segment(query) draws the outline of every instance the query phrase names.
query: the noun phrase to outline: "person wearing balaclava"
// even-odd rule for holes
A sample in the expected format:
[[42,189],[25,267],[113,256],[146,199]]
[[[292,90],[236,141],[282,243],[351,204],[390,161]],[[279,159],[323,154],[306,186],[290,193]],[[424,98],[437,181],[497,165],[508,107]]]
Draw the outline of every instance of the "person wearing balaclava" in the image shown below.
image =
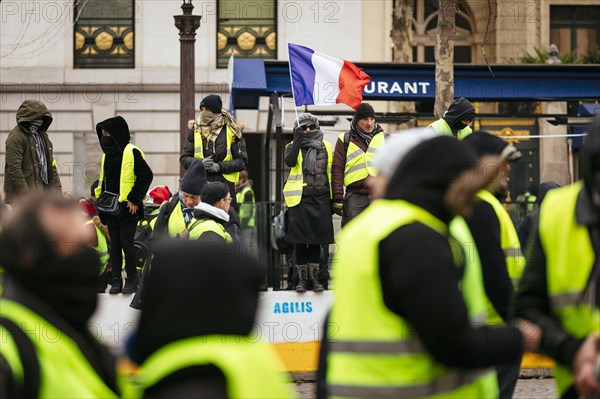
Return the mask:
[[[449,137],[434,137],[415,146],[400,162],[389,182],[384,198],[377,200],[345,227],[338,241],[338,248],[332,264],[336,293],[327,324],[329,333],[336,339],[329,342],[325,360],[319,366],[319,374],[327,384],[317,397],[448,397],[493,398],[494,386],[489,384],[489,366],[520,358],[522,351],[534,349],[540,339],[531,323],[523,322],[516,327],[493,328],[479,325],[473,319],[483,300],[480,284],[473,274],[465,273],[465,257],[455,251],[456,243],[449,233],[448,225],[454,216],[468,214],[476,191],[490,181],[490,175],[478,179],[475,185],[467,184],[480,169],[477,156],[467,145]],[[532,333],[528,340],[524,339],[526,333]]]
[[232,116],[224,107],[220,96],[212,94],[204,98],[199,105],[200,115],[196,120],[191,120],[189,124],[190,131],[180,158],[181,165],[187,170],[195,159],[203,159],[208,181],[220,181],[227,185],[232,196],[232,205],[237,211],[238,209],[235,197],[235,184],[239,179],[239,173],[248,167],[248,157],[245,142],[242,136],[244,125],[235,121]]
[[[103,224],[108,226],[111,241],[110,252],[110,262],[112,266],[112,286],[108,293],[113,294],[132,294],[137,290],[138,278],[136,267],[136,257],[134,245],[134,237],[138,221],[144,218],[143,201],[153,179],[153,173],[144,158],[144,153],[137,147],[131,143],[129,129],[125,119],[119,116],[104,120],[96,125],[96,130],[103,153],[100,168],[100,184],[95,190],[95,198],[100,198],[103,192],[118,194],[118,208],[115,214],[106,213],[98,209],[99,216]],[[123,253],[125,260],[125,269],[127,277],[124,287],[122,279],[122,269],[118,266],[123,264]]]
[[229,211],[232,198],[228,187],[224,183],[218,182],[212,182],[205,185],[202,191],[201,196],[202,201],[193,209],[194,217],[188,224],[188,238],[192,240],[196,240],[203,236],[211,236],[216,239],[220,239],[227,243],[233,243],[231,235],[226,230],[224,226],[229,220]]
[[596,115],[589,127],[579,154],[581,180],[571,185],[550,191],[540,207],[539,216],[535,221],[530,250],[527,254],[527,264],[520,283],[515,303],[515,314],[539,325],[544,331],[540,349],[557,362],[554,375],[560,397],[565,399],[596,398],[600,396],[600,382],[598,378],[598,364],[600,349],[600,265],[597,259],[600,252],[600,115]]
[[137,380],[142,391],[135,397],[152,398],[288,398],[295,396],[271,345],[257,341],[252,333],[259,299],[259,287],[264,278],[264,271],[258,259],[247,256],[242,246],[225,244],[217,237],[206,235],[195,241],[181,240],[168,240],[160,243],[155,253],[154,263],[156,268],[148,281],[148,296],[135,339],[130,346],[130,355],[140,366]]
[[470,134],[472,133],[471,125],[475,117],[475,109],[471,103],[465,98],[461,97],[453,101],[448,108],[443,117],[429,125],[428,129],[436,132],[436,133],[454,137],[462,140]]
[[[472,215],[466,218],[481,260],[490,323],[501,326],[510,320],[509,305],[514,296],[515,290],[525,265],[525,261],[515,226],[502,203],[508,194],[508,182],[512,162],[518,161],[522,155],[516,148],[500,137],[484,131],[477,131],[462,140],[471,146],[479,156],[494,155],[500,157],[500,171],[492,184],[477,193],[478,201],[473,208]],[[513,362],[496,366],[501,399],[512,397],[518,377],[519,377],[520,359]]]
[[296,269],[298,280],[295,288],[297,292],[304,292],[312,286],[312,290],[317,292],[323,291],[324,287],[319,280],[321,246],[327,246],[333,242],[332,206],[331,195],[331,178],[330,171],[333,160],[331,146],[323,137],[323,133],[320,129],[318,118],[310,113],[302,113],[294,122],[294,140],[286,146],[284,160],[286,165],[291,168],[290,173],[284,187],[283,192],[285,203],[288,208],[288,227],[285,238],[287,242],[295,245]]
[[56,161],[53,156],[53,145],[49,138],[47,131],[53,120],[52,115],[43,102],[32,100],[26,100],[20,105],[16,115],[17,124],[9,134],[6,140],[6,154],[4,174],[4,191],[6,196],[5,201],[9,204],[20,197],[35,191],[44,190],[59,193],[63,192]]
[[369,205],[369,189],[367,185],[367,180],[378,172],[372,163],[377,151],[385,144],[386,136],[382,129],[376,122],[374,109],[370,104],[361,102],[350,124],[350,130],[345,133],[340,134],[336,143],[333,157],[332,172],[332,183],[333,206],[334,212],[342,217],[342,227]]
[[75,201],[68,201],[57,196],[34,195],[15,204],[13,213],[3,217],[0,235],[0,263],[5,271],[5,281],[0,303],[0,330],[2,337],[0,348],[0,397],[8,399],[35,398],[120,398],[116,369],[116,359],[96,339],[89,331],[88,324],[97,304],[96,289],[100,264],[97,252],[89,245],[91,236],[84,224],[85,220]]

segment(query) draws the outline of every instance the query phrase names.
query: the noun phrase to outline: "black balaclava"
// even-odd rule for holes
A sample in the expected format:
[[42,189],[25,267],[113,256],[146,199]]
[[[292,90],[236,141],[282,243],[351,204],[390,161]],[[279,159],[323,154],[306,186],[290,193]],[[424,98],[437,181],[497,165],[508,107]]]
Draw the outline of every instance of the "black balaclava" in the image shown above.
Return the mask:
[[28,223],[19,223],[15,220],[5,225],[0,236],[0,263],[6,271],[7,283],[12,279],[16,280],[29,294],[40,298],[77,330],[84,332],[87,328],[87,322],[95,310],[97,298],[96,293],[100,263],[98,255],[94,248],[85,246],[71,247],[71,254],[66,258],[60,257],[55,244],[39,222],[36,206],[30,205],[19,215],[19,220],[26,220]]
[[148,276],[146,299],[141,317],[134,350],[136,358],[142,362],[158,349],[169,343],[186,338],[217,334],[230,335],[248,335],[252,329],[258,304],[258,290],[264,276],[264,270],[260,261],[254,258],[240,246],[201,236],[198,240],[166,240],[158,244],[154,255],[152,272]]
[[102,136],[100,139],[100,144],[102,149],[105,154],[113,154],[118,153],[121,149],[121,148],[116,140],[111,136]]
[[451,183],[464,171],[474,166],[478,159],[474,151],[467,145],[449,136],[438,136],[420,144],[410,151],[401,162],[390,180],[385,197],[387,199],[402,199],[424,208],[445,223],[449,223],[453,216],[444,204],[444,196]]
[[[124,149],[130,141],[130,134],[128,126],[124,118],[117,116],[104,120],[96,125],[96,130],[102,149],[106,154],[117,152]],[[111,134],[111,136],[104,136],[101,130],[105,130]],[[116,149],[117,145],[119,149]]]
[[587,135],[580,152],[580,168],[586,192],[595,209],[595,213],[600,213],[600,114],[597,114],[587,129]]
[[457,135],[458,131],[463,129],[467,126],[461,122],[464,120],[473,120],[475,116],[475,110],[473,106],[469,101],[462,97],[453,101],[444,115],[443,118],[448,124],[451,128],[452,131],[455,136]]

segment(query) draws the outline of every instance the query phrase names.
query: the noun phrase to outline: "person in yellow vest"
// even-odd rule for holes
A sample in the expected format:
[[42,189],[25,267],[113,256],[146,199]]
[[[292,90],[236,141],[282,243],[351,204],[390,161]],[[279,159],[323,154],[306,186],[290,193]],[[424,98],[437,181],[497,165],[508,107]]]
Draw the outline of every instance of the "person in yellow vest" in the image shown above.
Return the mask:
[[61,198],[47,195],[31,197],[15,205],[13,215],[2,220],[2,231],[0,235],[0,263],[6,270],[4,290],[0,299],[0,382],[0,397],[8,399],[39,398],[119,398],[121,388],[117,378],[115,358],[96,339],[88,329],[88,323],[96,308],[97,300],[96,292],[99,264],[98,254],[90,245],[91,233],[84,225],[85,220],[75,202],[68,202]]
[[239,216],[242,233],[247,243],[251,241],[255,229],[255,217],[256,213],[255,206],[255,196],[252,188],[253,184],[252,180],[248,176],[248,170],[240,172],[240,178],[236,184],[236,199],[240,207]]
[[110,274],[109,259],[109,255],[110,241],[108,229],[106,225],[102,224],[94,206],[87,200],[80,198],[79,205],[83,215],[88,219],[84,224],[90,235],[90,244],[97,252],[100,259],[100,266],[97,293],[104,293],[108,282],[109,283],[108,274]]
[[[99,211],[100,220],[108,227],[111,239],[110,256],[110,261],[113,266],[112,275],[112,286],[109,293],[114,294],[122,293],[129,294],[136,292],[138,281],[134,243],[134,237],[138,221],[144,219],[144,211],[142,202],[145,197],[153,178],[152,172],[144,158],[144,153],[130,142],[130,135],[127,123],[120,115],[97,123],[96,130],[103,152],[100,170],[99,185],[95,190],[95,195],[98,199],[103,192],[118,194],[119,210],[115,215]],[[121,269],[117,266],[123,264],[123,253],[125,260],[125,270],[128,277],[123,288]]]
[[208,182],[219,181],[227,184],[233,197],[232,204],[236,210],[237,206],[235,199],[235,184],[239,179],[239,173],[248,167],[248,157],[245,142],[242,136],[243,125],[236,122],[230,113],[225,110],[220,96],[212,94],[204,98],[200,104],[200,116],[195,120],[190,121],[190,132],[180,158],[180,162],[184,169],[188,169],[194,159],[202,159],[205,165]]
[[351,126],[349,131],[340,135],[336,143],[333,157],[332,174],[333,210],[337,214],[342,216],[342,227],[369,205],[369,189],[366,183],[368,178],[375,175],[377,171],[373,163],[376,153],[385,144],[386,136],[382,129],[376,122],[374,109],[369,103],[362,103],[358,108],[351,122]]
[[471,125],[476,115],[474,106],[466,99],[462,97],[453,101],[448,108],[443,117],[429,125],[428,129],[437,133],[458,138],[460,141],[472,133]]
[[515,314],[540,325],[543,331],[543,338],[540,349],[557,361],[554,375],[561,398],[570,399],[583,398],[587,399],[600,397],[600,371],[597,364],[600,359],[600,271],[597,258],[600,251],[600,115],[596,115],[580,150],[580,171],[583,181],[549,192],[540,207],[538,219],[534,221],[533,239],[527,258],[527,264],[520,283],[515,303]]
[[531,337],[525,340],[524,333],[531,325],[524,321],[517,327],[490,328],[477,326],[472,307],[481,307],[482,293],[477,281],[464,266],[465,258],[450,235],[448,225],[456,214],[468,214],[475,193],[489,178],[480,179],[478,184],[457,195],[454,182],[468,180],[476,171],[477,157],[468,146],[450,137],[436,137],[416,145],[400,163],[389,183],[384,199],[376,200],[341,232],[333,264],[336,292],[328,323],[330,333],[336,328],[335,341],[326,341],[326,361],[318,367],[325,367],[326,397],[463,398],[489,397],[489,384],[481,384],[481,378],[490,378],[490,366],[518,358],[524,349],[533,349],[539,341],[539,333],[534,329]]
[[[522,252],[515,226],[506,210],[501,203],[508,195],[508,181],[512,163],[521,158],[521,154],[518,150],[503,139],[487,132],[477,131],[464,139],[480,156],[495,155],[500,157],[500,171],[497,177],[491,185],[480,191],[477,195],[479,202],[474,206],[472,215],[466,219],[473,236],[482,264],[486,295],[489,300],[488,305],[491,324],[505,324],[509,319],[509,304],[514,297],[515,289],[525,264],[525,259]],[[497,366],[498,377],[500,392],[500,398],[511,398],[519,376],[520,360],[512,363]]]
[[331,194],[331,178],[332,154],[331,145],[323,139],[323,133],[320,129],[317,117],[309,113],[303,113],[294,121],[294,140],[286,146],[284,159],[285,163],[291,170],[283,190],[284,201],[288,209],[288,228],[285,238],[287,242],[295,245],[296,269],[298,280],[295,288],[297,292],[304,292],[312,286],[313,291],[323,291],[324,287],[319,281],[319,263],[321,251],[321,246],[333,243],[332,205]]
[[226,230],[224,226],[229,220],[229,212],[232,198],[228,187],[224,183],[218,182],[212,182],[205,185],[201,194],[202,201],[194,208],[194,217],[188,224],[187,231],[187,235],[190,240],[196,240],[203,236],[213,236],[216,240],[220,239],[227,243],[233,243],[231,235]]
[[214,237],[204,236],[197,241],[167,240],[160,243],[155,252],[153,277],[148,282],[148,296],[134,340],[129,346],[132,359],[140,365],[137,382],[142,390],[132,397],[156,398],[293,398],[294,394],[273,348],[252,333],[258,305],[259,287],[264,278],[264,269],[258,260],[246,255],[243,248],[237,245],[228,246]]

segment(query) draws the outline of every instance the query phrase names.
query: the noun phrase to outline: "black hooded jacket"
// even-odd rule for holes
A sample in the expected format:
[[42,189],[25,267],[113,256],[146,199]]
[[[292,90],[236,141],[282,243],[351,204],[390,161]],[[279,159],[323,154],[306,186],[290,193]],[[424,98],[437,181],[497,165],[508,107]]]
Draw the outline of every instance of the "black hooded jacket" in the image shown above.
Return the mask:
[[[125,146],[130,142],[130,135],[127,123],[122,117],[117,116],[106,120],[97,124],[96,129],[99,140],[103,138],[102,130],[108,131],[118,145],[119,150],[113,153],[107,153],[105,158],[103,190],[109,191],[115,193],[120,193],[121,167]],[[130,214],[127,206],[121,206],[121,215],[117,217],[104,214],[100,214],[102,222],[107,225],[112,224],[119,224],[133,220],[139,220],[143,219],[144,213],[142,203],[150,186],[153,179],[153,174],[150,168],[142,156],[139,150],[133,149],[135,182],[132,189],[127,199],[138,206],[138,212],[134,215]]]
[[455,137],[456,137],[458,130],[464,129],[464,125],[460,121],[467,119],[472,119],[475,115],[475,110],[472,104],[466,99],[461,97],[452,102],[445,114],[444,113],[443,119],[447,122],[451,129]]

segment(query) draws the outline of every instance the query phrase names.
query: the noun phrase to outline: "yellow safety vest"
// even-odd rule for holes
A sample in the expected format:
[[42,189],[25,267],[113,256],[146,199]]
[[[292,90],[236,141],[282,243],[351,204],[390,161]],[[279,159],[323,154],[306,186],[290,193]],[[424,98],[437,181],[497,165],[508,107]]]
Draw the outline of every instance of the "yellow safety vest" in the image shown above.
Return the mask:
[[[477,193],[477,197],[491,205],[498,219],[500,228],[500,244],[505,256],[505,260],[509,276],[513,282],[515,289],[518,285],[519,281],[522,276],[526,261],[522,253],[519,239],[513,223],[508,213],[501,203],[493,194],[486,190],[482,190]],[[496,311],[491,302],[486,296],[488,311],[488,315],[490,319],[490,324],[497,325],[503,325],[504,321]]]
[[227,396],[231,398],[295,398],[285,375],[281,372],[283,368],[274,352],[267,344],[259,342],[249,342],[249,338],[244,336],[224,335],[211,335],[190,338],[170,343],[161,348],[151,355],[141,366],[139,370],[139,381],[142,391],[132,396],[138,398],[143,396],[143,390],[150,388],[174,373],[178,371],[189,367],[207,365],[215,365],[225,376],[227,384]]
[[[185,220],[180,203],[178,203],[173,210],[169,217],[167,224],[167,228],[168,234],[171,238],[175,238],[180,233],[186,229],[186,225]],[[168,204],[164,206],[168,206]]]
[[[141,152],[142,158],[145,158],[145,154],[139,148],[129,142],[124,150],[121,165],[119,196],[119,202],[126,202],[128,194],[130,193],[134,185],[136,178],[134,171],[134,159],[133,150],[136,149]],[[95,188],[95,197],[98,198],[102,192],[102,183],[104,180],[104,167],[106,154],[103,154],[101,162],[99,181],[100,182],[99,186]]]
[[[451,128],[446,121],[442,118],[430,124],[427,128],[433,129],[436,133],[453,137],[453,134]],[[472,133],[472,130],[470,126],[468,126],[463,129],[457,131],[457,139],[461,140]]]
[[[328,391],[331,397],[377,397],[410,398],[436,397],[453,398],[473,398],[492,397],[496,382],[490,370],[464,370],[450,368],[436,361],[425,349],[408,322],[390,310],[384,303],[378,268],[378,255],[379,243],[396,229],[418,221],[447,237],[448,226],[420,207],[401,200],[376,200],[340,234],[338,251],[333,262],[336,281],[336,296],[330,313],[329,326],[336,329],[327,360],[327,377]],[[476,281],[477,272],[465,274],[461,289],[470,293],[464,297],[471,316],[478,317],[482,315],[481,281]],[[377,222],[377,229],[373,229],[373,222]]]
[[[247,227],[255,227],[255,216],[254,207],[255,199],[253,189],[249,186],[244,186],[236,195],[236,199],[238,204],[240,204],[240,208],[239,219],[249,219]],[[248,191],[252,191],[252,204],[245,203],[245,196]]]
[[[357,145],[351,141],[348,144],[346,155],[346,160],[344,174],[344,186],[348,186],[354,183],[362,180],[370,176],[375,176],[377,173],[377,169],[375,168],[374,161],[377,151],[385,145],[385,136],[383,132],[378,132],[372,138],[366,152],[365,152]],[[337,138],[344,144],[345,133],[343,133]]]
[[[303,177],[302,164],[303,160],[301,149],[298,153],[298,157],[296,165],[291,168],[288,178],[284,186],[283,193],[285,202],[288,207],[293,207],[299,204],[301,200],[304,185]],[[328,141],[323,140],[326,149],[328,158],[327,163],[327,170],[328,182],[330,190],[330,198],[332,197],[331,186],[331,170],[333,159],[331,146]],[[293,142],[287,145],[290,146]]]
[[98,244],[95,248],[100,258],[100,275],[102,275],[106,269],[110,257],[109,252],[108,241],[102,230],[95,225],[92,220],[88,220],[90,221],[85,222],[85,225],[93,225],[95,229],[97,238],[97,242]]
[[[0,308],[0,316],[11,321],[21,328],[33,344],[40,367],[40,398],[119,398],[117,394],[111,390],[99,376],[73,340],[42,317],[28,308],[16,302],[3,298]],[[4,342],[0,346],[0,354],[8,363],[16,382],[20,384],[24,382],[23,368],[17,346],[11,334],[5,329],[0,327]],[[126,381],[118,381],[122,384]]]
[[[541,206],[539,217],[539,237],[546,260],[547,292],[551,310],[562,326],[569,334],[578,339],[582,339],[592,333],[600,334],[600,309],[591,306],[590,301],[582,297],[596,258],[587,226],[576,224],[575,213],[577,198],[583,186],[580,182],[574,184],[549,192]],[[569,365],[556,364],[555,376],[560,394],[564,394],[569,387],[574,383],[574,378]]]
[[197,240],[203,234],[207,232],[212,232],[217,234],[223,238],[227,243],[232,243],[233,241],[231,236],[225,229],[223,225],[211,219],[198,220],[194,218],[189,222],[188,238],[191,240]]
[[[202,137],[201,132],[196,122],[194,124],[194,158],[200,159],[204,159],[203,146],[203,141]],[[231,151],[231,147],[236,137],[235,134],[229,125],[226,125],[227,143],[227,150],[226,156],[223,160],[224,162],[233,160],[233,156]],[[239,172],[233,172],[228,174],[222,174],[225,179],[235,184],[239,179]]]

